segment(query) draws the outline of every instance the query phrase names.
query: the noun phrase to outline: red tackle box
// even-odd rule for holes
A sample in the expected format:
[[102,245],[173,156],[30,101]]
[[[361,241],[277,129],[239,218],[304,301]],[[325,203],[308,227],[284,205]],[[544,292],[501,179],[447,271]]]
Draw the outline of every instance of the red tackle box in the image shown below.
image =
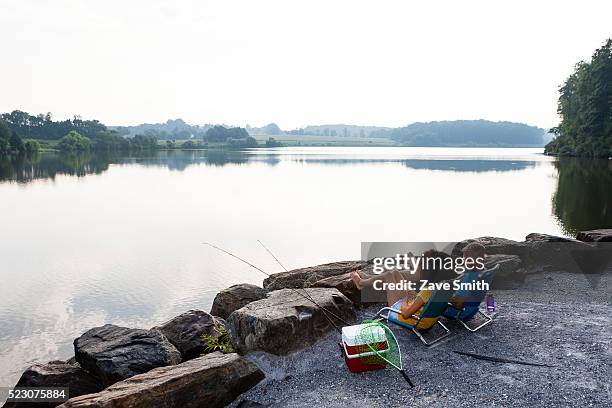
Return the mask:
[[[361,372],[382,369],[386,368],[386,361],[378,355],[388,351],[388,345],[384,329],[377,325],[376,324],[366,324],[342,327],[342,343],[346,365],[351,372]],[[372,350],[372,348],[380,352],[378,353]],[[363,340],[366,336],[368,340]],[[372,347],[368,346],[368,341]]]

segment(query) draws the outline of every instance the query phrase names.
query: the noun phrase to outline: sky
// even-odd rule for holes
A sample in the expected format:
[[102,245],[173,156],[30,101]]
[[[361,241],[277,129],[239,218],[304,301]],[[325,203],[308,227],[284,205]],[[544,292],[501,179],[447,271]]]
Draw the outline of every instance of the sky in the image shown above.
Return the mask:
[[76,115],[114,125],[164,122],[170,118],[181,118],[193,124],[217,123],[258,126],[274,122],[286,130],[307,125],[337,123],[399,127],[417,121],[469,119],[509,120],[547,128],[556,125],[558,89],[578,61],[586,59],[612,35],[612,2],[607,0],[555,1],[489,0],[439,1],[279,0],[168,1],[0,0],[0,43],[3,51],[0,66],[0,113],[17,109],[35,113],[51,112],[57,120]]

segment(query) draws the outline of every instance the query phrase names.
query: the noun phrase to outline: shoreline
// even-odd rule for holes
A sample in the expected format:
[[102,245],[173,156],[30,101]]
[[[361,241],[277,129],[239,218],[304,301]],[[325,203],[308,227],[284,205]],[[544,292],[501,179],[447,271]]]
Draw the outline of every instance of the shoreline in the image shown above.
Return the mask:
[[[612,363],[609,350],[612,333],[610,326],[612,309],[605,290],[612,282],[612,274],[606,274],[595,291],[582,274],[548,272],[528,277],[524,289],[492,291],[499,311],[495,313],[494,322],[476,333],[470,333],[452,321],[449,326],[453,334],[439,344],[427,348],[408,330],[393,325],[389,326],[398,338],[407,370],[416,387],[410,390],[396,370],[388,368],[382,371],[356,374],[348,372],[337,346],[338,334],[333,332],[313,346],[289,356],[278,357],[260,351],[246,355],[265,372],[266,379],[232,403],[230,407],[241,407],[249,401],[272,407],[300,407],[313,406],[330,407],[449,406],[501,406],[528,407],[545,400],[547,406],[602,406],[611,401],[607,369]],[[549,364],[555,367],[538,367],[483,361],[459,355],[454,350]],[[379,306],[369,306],[358,313],[358,321],[377,311]]]
[[[74,340],[75,356],[68,360],[36,364],[25,371],[16,386],[68,386],[75,390],[73,398],[60,407],[147,407],[147,399],[157,393],[170,401],[184,399],[187,392],[196,392],[212,406],[248,406],[299,407],[317,405],[328,407],[363,406],[364,398],[373,408],[401,404],[451,406],[458,404],[528,406],[543,399],[556,406],[600,404],[611,401],[606,368],[612,365],[610,354],[612,309],[609,296],[612,274],[609,268],[594,276],[568,267],[576,251],[603,251],[612,239],[612,229],[581,231],[576,239],[533,233],[520,242],[496,237],[483,237],[456,242],[449,256],[460,256],[462,247],[476,240],[486,247],[485,266],[497,268],[491,292],[498,306],[493,323],[473,334],[454,321],[444,320],[453,334],[427,349],[411,331],[389,324],[402,349],[405,368],[417,387],[409,390],[400,375],[391,369],[353,375],[347,369],[327,312],[332,312],[346,325],[368,319],[385,304],[365,301],[351,279],[350,270],[373,277],[374,261],[341,261],[273,274],[263,280],[263,287],[247,284],[234,285],[217,293],[210,312],[192,309],[152,329],[135,329],[108,324],[91,329]],[[535,367],[478,360],[456,352],[473,353],[502,359],[527,360],[551,367]],[[121,398],[127,398],[137,405],[122,405]],[[165,407],[183,406],[169,401]],[[189,407],[201,407],[197,399]],[[577,388],[583,390],[575,401]],[[586,252],[592,258],[597,252]]]

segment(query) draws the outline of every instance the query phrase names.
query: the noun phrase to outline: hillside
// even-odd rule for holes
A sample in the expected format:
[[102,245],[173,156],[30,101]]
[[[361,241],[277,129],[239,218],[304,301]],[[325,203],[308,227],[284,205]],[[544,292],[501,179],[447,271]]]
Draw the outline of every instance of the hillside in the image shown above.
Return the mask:
[[400,128],[377,132],[376,136],[387,137],[404,146],[475,146],[508,147],[531,146],[543,146],[545,130],[524,124],[509,122],[495,122],[483,120],[460,120],[456,121],[440,121],[424,123],[416,123]]

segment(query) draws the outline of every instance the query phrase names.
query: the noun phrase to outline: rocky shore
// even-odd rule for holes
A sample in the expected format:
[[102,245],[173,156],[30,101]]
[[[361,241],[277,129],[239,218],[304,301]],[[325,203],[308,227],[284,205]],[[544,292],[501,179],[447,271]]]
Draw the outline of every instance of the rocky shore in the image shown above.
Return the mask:
[[[374,313],[381,305],[363,303],[348,273],[356,266],[363,277],[371,275],[371,264],[363,261],[338,262],[276,274],[265,280],[262,287],[244,284],[234,285],[218,293],[209,312],[192,310],[148,330],[107,325],[90,329],[74,341],[75,356],[70,360],[36,364],[25,370],[16,387],[69,387],[71,399],[60,407],[180,407],[193,408],[265,406],[286,407],[397,406],[403,404],[418,406],[532,406],[545,400],[547,406],[576,406],[609,405],[612,401],[609,379],[611,329],[610,272],[590,276],[576,270],[576,254],[589,253],[598,242],[612,242],[612,230],[581,231],[574,239],[531,233],[521,242],[492,237],[475,238],[487,249],[487,266],[500,265],[492,289],[498,307],[495,322],[474,334],[451,322],[447,323],[454,334],[433,348],[426,348],[411,332],[391,327],[398,337],[407,369],[416,384],[414,389],[408,388],[399,374],[391,369],[363,374],[348,373],[338,346],[339,336],[319,308],[291,288],[303,288],[317,303],[345,320],[358,322]],[[454,353],[460,351],[546,364],[551,368],[485,361]],[[235,352],[212,351],[202,339],[219,339],[228,333]],[[452,252],[456,255],[472,239],[457,244]],[[6,403],[7,408],[46,405]]]

